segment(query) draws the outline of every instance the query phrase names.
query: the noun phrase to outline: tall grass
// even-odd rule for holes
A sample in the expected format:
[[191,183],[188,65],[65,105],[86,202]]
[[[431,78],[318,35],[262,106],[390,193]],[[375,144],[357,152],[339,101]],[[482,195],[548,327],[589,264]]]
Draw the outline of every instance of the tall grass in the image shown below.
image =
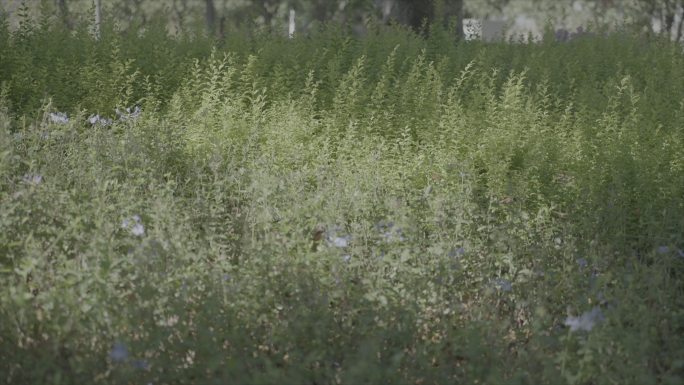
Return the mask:
[[53,23],[25,21],[17,32],[0,27],[0,380],[9,383],[495,383],[680,383],[684,377],[682,270],[684,266],[684,56],[677,45],[622,33],[559,44],[547,39],[536,44],[453,42],[436,31],[427,40],[399,27],[375,27],[367,37],[356,38],[333,26],[293,40],[251,31],[234,31],[223,43],[190,36],[168,37],[160,27],[125,35],[105,25],[97,42],[85,26],[72,33]]

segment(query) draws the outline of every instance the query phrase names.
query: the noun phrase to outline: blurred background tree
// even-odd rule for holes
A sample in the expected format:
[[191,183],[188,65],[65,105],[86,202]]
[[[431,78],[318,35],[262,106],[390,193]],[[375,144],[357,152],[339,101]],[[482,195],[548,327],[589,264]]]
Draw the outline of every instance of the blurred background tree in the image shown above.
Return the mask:
[[[326,22],[344,24],[357,33],[363,33],[368,22],[401,23],[423,33],[428,24],[441,25],[456,34],[460,33],[463,18],[493,19],[507,21],[516,32],[525,33],[529,30],[538,34],[542,26],[549,23],[555,28],[575,29],[580,26],[612,27],[625,21],[647,34],[665,34],[678,41],[683,41],[684,0],[167,0],[109,0],[102,3],[104,20],[115,20],[124,30],[130,26],[144,26],[154,20],[166,23],[171,32],[192,31],[202,28],[214,35],[219,35],[235,27],[249,25],[281,30],[286,34],[289,10],[295,10],[297,32],[304,32]],[[41,9],[50,9],[52,14],[61,19],[67,28],[73,28],[77,19],[93,16],[93,0],[0,0],[0,5],[9,15],[10,24],[16,25],[18,10],[23,3],[37,16]]]

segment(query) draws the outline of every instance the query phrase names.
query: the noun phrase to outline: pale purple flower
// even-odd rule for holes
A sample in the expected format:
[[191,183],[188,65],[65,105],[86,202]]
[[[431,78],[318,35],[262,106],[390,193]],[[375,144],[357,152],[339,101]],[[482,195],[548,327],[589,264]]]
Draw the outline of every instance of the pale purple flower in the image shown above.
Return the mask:
[[36,174],[25,174],[22,179],[23,182],[32,185],[37,185],[41,183],[43,179],[42,175]]
[[123,220],[121,227],[129,230],[132,234],[136,236],[140,236],[144,235],[145,231],[144,227],[141,220],[140,216],[135,215],[130,218]]
[[584,258],[580,258],[576,261],[580,268],[581,269],[582,269],[588,266],[588,261]]
[[662,255],[663,254],[667,254],[670,250],[670,248],[669,247],[665,245],[662,245],[658,247],[656,251],[657,253]]
[[339,248],[344,248],[348,247],[352,239],[351,235],[345,235],[337,236],[337,228],[329,230],[326,236],[327,243],[331,246]]
[[380,234],[384,242],[388,243],[401,242],[406,240],[404,236],[401,228],[396,228],[393,221],[386,222],[384,221],[379,221],[375,226],[377,230]]
[[555,31],[555,37],[556,41],[561,42],[565,42],[569,40],[570,40],[570,32],[564,29],[559,29]]
[[141,223],[137,223],[132,227],[131,231],[134,235],[139,236],[145,235],[144,234],[145,230],[144,227]]
[[505,279],[501,278],[497,278],[493,281],[493,285],[498,289],[505,292],[510,292],[512,289],[512,283],[509,281]]
[[95,125],[108,126],[112,124],[112,120],[110,119],[104,118],[99,115],[100,114],[94,114],[96,115],[92,115],[88,118],[88,122],[92,125]]
[[453,249],[449,251],[448,256],[454,258],[458,258],[462,257],[465,253],[465,249],[462,247],[458,247],[460,248]]
[[128,350],[125,344],[124,344],[120,342],[116,342],[113,346],[112,350],[111,350],[109,355],[112,360],[116,362],[120,362],[124,361],[128,358],[129,354]]
[[144,370],[146,370],[150,368],[150,366],[148,362],[144,360],[135,360],[131,362],[131,365],[137,369]]
[[59,112],[51,113],[53,112],[49,113],[49,118],[50,122],[58,124],[66,124],[70,121],[66,113]]
[[346,235],[348,236],[337,237],[337,236],[331,238],[330,242],[331,242],[333,246],[340,248],[343,248],[348,247],[351,236]]
[[394,222],[381,220],[375,224],[375,226],[378,231],[382,231],[388,229],[392,229],[390,228],[394,227]]
[[406,240],[402,233],[402,229],[397,229],[394,231],[387,231],[382,233],[381,235],[383,239],[386,243],[389,243],[402,242]]
[[342,256],[343,260],[348,263],[351,259],[351,255],[347,254],[346,254]]
[[568,316],[565,321],[563,325],[570,327],[570,331],[591,331],[595,325],[603,321],[605,317],[599,307],[595,307],[589,311],[584,313],[578,317]]
[[135,108],[127,108],[123,111],[116,109],[115,112],[119,119],[119,120],[124,121],[131,119],[136,119],[140,115],[142,111],[140,107],[138,106],[133,107]]

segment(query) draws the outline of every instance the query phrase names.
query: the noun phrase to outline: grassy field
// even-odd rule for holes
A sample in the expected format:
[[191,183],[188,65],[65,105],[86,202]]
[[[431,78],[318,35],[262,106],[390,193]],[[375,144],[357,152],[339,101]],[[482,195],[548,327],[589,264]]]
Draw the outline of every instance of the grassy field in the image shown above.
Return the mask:
[[10,384],[446,384],[682,384],[684,374],[684,52],[672,43],[619,33],[583,37],[561,45],[550,36],[535,44],[454,42],[440,29],[424,39],[400,28],[378,27],[361,39],[333,26],[292,40],[255,31],[234,31],[221,43],[190,35],[168,37],[161,27],[123,34],[106,25],[98,42],[85,26],[71,33],[46,20],[24,21],[18,30],[0,29],[0,382]]

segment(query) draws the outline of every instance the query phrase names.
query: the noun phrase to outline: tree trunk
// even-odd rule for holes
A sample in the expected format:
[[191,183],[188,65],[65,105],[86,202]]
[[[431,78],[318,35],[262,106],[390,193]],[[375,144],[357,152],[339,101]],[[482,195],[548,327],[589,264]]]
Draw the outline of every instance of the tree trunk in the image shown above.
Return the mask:
[[95,25],[94,23],[95,31],[95,36],[98,41],[100,37],[101,17],[101,0],[94,0],[95,12]]
[[[453,26],[454,33],[460,37],[462,34],[463,0],[396,0],[394,5],[398,7],[397,17],[398,21],[409,26],[417,32],[427,32],[423,30],[426,25],[434,24],[438,24],[448,30]],[[386,0],[383,3],[383,18],[386,11],[389,7]]]
[[216,10],[215,5],[213,0],[205,0],[205,18],[207,30],[209,36],[214,36],[215,32],[216,22]]
[[684,21],[684,1],[680,3],[678,9],[678,10],[682,10],[681,11],[680,19],[679,19],[675,41],[679,43],[682,38],[683,29]]
[[665,8],[663,12],[663,26],[668,38],[672,39],[671,38],[672,29],[674,24],[675,16],[675,11],[669,1],[666,0],[664,4]]
[[296,30],[295,17],[296,16],[295,11],[292,7],[289,11],[288,32],[288,36],[289,38],[293,38]]
[[317,0],[314,4],[313,14],[313,18],[320,23],[324,23],[328,18],[328,10],[329,4],[328,0]]
[[274,16],[277,9],[278,3],[271,0],[252,0],[252,9],[256,10],[257,14],[261,16],[264,21],[264,25],[269,28],[272,27],[271,24]]
[[400,15],[404,22],[413,29],[418,32],[424,32],[423,29],[425,22],[428,26],[434,17],[433,1],[417,0],[399,0],[398,4],[400,8]]
[[56,0],[58,10],[60,17],[63,21],[64,25],[67,29],[72,29],[72,24],[70,18],[68,7],[66,0]]

